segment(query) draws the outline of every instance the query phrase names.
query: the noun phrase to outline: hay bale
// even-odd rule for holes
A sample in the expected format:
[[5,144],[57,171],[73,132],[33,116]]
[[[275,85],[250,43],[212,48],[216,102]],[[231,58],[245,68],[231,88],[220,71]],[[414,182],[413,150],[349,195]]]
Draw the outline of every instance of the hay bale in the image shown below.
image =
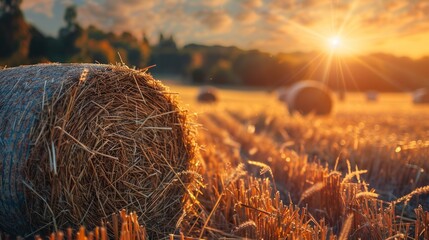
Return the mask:
[[310,113],[313,113],[317,115],[325,115],[329,114],[332,110],[333,104],[333,99],[331,91],[323,84],[319,82],[308,80],[296,83],[289,88],[287,99],[287,103],[288,109],[291,114],[297,112],[303,115],[306,115]]
[[0,70],[0,159],[0,229],[11,234],[25,235],[42,230],[49,231],[82,224],[89,228],[100,224],[100,220],[124,208],[138,213],[140,223],[146,226],[151,237],[157,238],[175,230],[176,221],[181,213],[181,202],[185,192],[184,182],[191,180],[187,178],[178,179],[179,173],[187,170],[194,165],[194,144],[186,113],[182,111],[163,85],[144,72],[119,66],[92,64],[42,64]]
[[219,99],[218,94],[219,96],[218,91],[216,88],[212,87],[201,87],[197,96],[197,101],[201,103],[214,103],[218,101]]
[[346,99],[346,92],[343,88],[342,90],[339,90],[338,93],[338,100],[342,102],[344,102]]
[[413,103],[416,104],[429,104],[429,90],[425,88],[420,88],[413,92]]
[[277,100],[281,102],[285,102],[285,103],[287,102],[288,90],[287,88],[280,88],[276,90],[277,94]]
[[374,102],[378,100],[378,92],[376,91],[367,91],[365,95],[366,95],[366,100],[369,102]]

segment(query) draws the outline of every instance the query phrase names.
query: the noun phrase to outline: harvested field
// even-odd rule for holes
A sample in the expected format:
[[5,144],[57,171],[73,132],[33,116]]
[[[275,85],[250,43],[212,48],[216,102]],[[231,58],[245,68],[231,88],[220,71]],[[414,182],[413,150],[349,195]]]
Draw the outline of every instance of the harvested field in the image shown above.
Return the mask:
[[[201,225],[195,225],[195,220],[184,221],[185,236],[204,236],[208,238],[235,237],[247,237],[253,239],[276,239],[280,238],[301,239],[334,239],[341,235],[340,239],[393,239],[397,238],[424,239],[429,237],[429,160],[429,124],[426,120],[429,116],[429,106],[414,106],[409,94],[381,94],[378,103],[367,104],[364,94],[348,94],[347,102],[335,102],[334,114],[325,117],[307,116],[289,116],[288,111],[281,102],[277,102],[275,94],[260,92],[224,90],[221,94],[230,101],[220,101],[217,106],[209,108],[198,104],[183,96],[185,102],[199,114],[200,129],[199,142],[203,148],[202,154],[204,162],[202,172],[207,186],[200,197],[204,209],[195,208]],[[172,90],[185,93],[194,91],[181,85]]]
[[[194,184],[190,185],[183,201],[183,210],[177,222],[177,231],[166,233],[172,239],[217,239],[221,238],[276,239],[429,239],[429,122],[429,106],[414,106],[409,94],[380,94],[379,101],[368,104],[364,94],[348,94],[346,102],[337,102],[331,115],[322,117],[297,115],[289,116],[287,108],[276,100],[276,95],[260,91],[244,90],[219,90],[223,97],[216,105],[199,104],[195,98],[197,88],[177,85],[171,85],[172,91],[180,94],[181,104],[196,113],[199,126],[197,141],[200,146],[200,160],[197,171],[192,173],[196,178]],[[125,229],[120,236],[127,236]]]

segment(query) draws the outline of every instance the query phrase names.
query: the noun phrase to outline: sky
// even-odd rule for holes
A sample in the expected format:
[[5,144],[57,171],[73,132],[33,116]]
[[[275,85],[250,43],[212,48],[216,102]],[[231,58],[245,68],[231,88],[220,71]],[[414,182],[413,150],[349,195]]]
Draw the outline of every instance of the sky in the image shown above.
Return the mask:
[[257,49],[271,53],[300,51],[304,52],[326,50],[335,47],[340,52],[347,54],[365,54],[375,52],[380,52],[417,59],[429,55],[429,0],[23,0],[22,6],[27,20],[35,25],[44,33],[55,36],[59,28],[64,25],[63,16],[65,7],[73,4],[77,6],[79,23],[84,26],[93,25],[104,30],[117,32],[128,31],[133,33],[138,37],[146,33],[152,43],[156,43],[160,32],[168,35],[172,34],[180,45],[195,43],[211,45],[216,44],[228,46],[232,45],[245,49]]

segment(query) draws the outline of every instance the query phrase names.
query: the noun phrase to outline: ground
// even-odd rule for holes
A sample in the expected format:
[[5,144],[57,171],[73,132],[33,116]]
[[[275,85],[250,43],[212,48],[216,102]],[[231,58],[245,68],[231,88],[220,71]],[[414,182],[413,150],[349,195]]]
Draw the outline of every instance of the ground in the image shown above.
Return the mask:
[[[428,191],[429,173],[429,105],[413,105],[410,93],[381,93],[376,101],[369,103],[363,93],[347,93],[344,103],[335,99],[335,106],[332,114],[326,117],[290,115],[284,103],[277,101],[276,91],[236,88],[232,89],[220,88],[218,93],[219,101],[214,104],[202,104],[197,102],[198,87],[182,85],[167,81],[173,92],[179,93],[182,104],[195,113],[199,129],[199,142],[202,147],[202,174],[204,189],[197,197],[199,206],[196,211],[202,219],[185,220],[184,233],[190,236],[223,237],[280,238],[285,237],[315,239],[343,234],[351,239],[364,238],[384,239],[389,238],[423,238],[428,236],[429,216]],[[289,213],[280,214],[279,209],[288,209]],[[290,229],[291,221],[296,225]],[[270,202],[268,207],[263,201]],[[266,192],[260,195],[264,187]],[[301,216],[301,220],[294,217]]]
[[[168,236],[172,239],[220,239],[246,238],[251,239],[429,239],[429,120],[429,105],[413,105],[410,93],[381,93],[376,101],[368,102],[364,93],[347,93],[345,102],[335,99],[334,111],[328,116],[313,116],[290,115],[285,104],[277,99],[276,91],[272,89],[232,88],[218,88],[218,101],[212,104],[198,103],[197,98],[200,87],[180,84],[176,81],[162,80],[170,89],[170,94],[177,95],[182,109],[187,110],[197,131],[196,140],[199,146],[198,163],[187,171],[174,173],[183,181],[191,179],[185,186],[186,192],[183,202],[184,209],[176,225],[178,230],[174,233],[164,232],[156,236]],[[138,227],[139,222],[138,215],[127,216],[123,211],[120,215],[123,223],[121,233],[114,231],[115,240],[120,235],[129,240],[145,239],[146,229]],[[108,236],[99,229],[95,231],[95,240]],[[118,229],[118,218],[116,214],[113,219],[113,228]],[[78,238],[86,235],[81,228]],[[56,239],[62,239],[62,235],[58,233]]]

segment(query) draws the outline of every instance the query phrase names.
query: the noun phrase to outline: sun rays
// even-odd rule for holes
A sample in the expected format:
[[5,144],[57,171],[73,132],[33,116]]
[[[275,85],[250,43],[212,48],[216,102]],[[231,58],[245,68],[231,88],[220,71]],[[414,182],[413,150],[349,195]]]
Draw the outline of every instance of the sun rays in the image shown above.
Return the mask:
[[[292,20],[287,20],[286,24],[295,35],[310,47],[316,47],[318,54],[314,54],[312,58],[305,64],[300,69],[297,73],[291,76],[290,79],[298,76],[302,76],[301,72],[306,72],[305,78],[318,79],[340,91],[346,91],[348,86],[359,86],[358,81],[363,77],[358,69],[365,69],[390,85],[399,90],[406,90],[397,83],[383,71],[387,63],[384,63],[382,59],[378,59],[376,55],[367,55],[372,50],[372,46],[386,38],[389,39],[396,35],[393,33],[388,33],[384,31],[370,30],[368,26],[358,20],[359,8],[359,0],[354,0],[348,9],[340,15],[337,10],[336,2],[332,1],[330,11],[327,12],[325,19],[320,19],[318,24],[314,25],[304,25]],[[401,66],[390,66],[390,68],[401,69]]]

